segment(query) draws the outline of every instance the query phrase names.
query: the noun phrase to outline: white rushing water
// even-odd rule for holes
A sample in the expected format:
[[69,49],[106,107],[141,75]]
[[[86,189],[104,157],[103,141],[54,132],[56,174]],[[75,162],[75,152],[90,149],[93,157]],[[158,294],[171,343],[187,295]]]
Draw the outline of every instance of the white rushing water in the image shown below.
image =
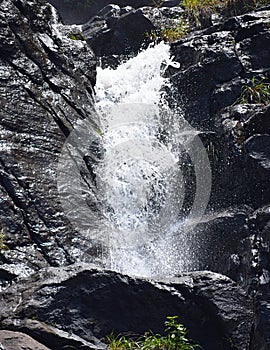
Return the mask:
[[[98,68],[96,90],[96,114],[79,123],[66,141],[59,161],[58,174],[58,188],[65,213],[77,230],[78,236],[74,238],[74,250],[76,259],[88,261],[119,272],[144,277],[170,276],[185,270],[194,270],[197,252],[194,248],[191,232],[203,214],[209,198],[211,183],[211,173],[208,158],[197,132],[185,120],[179,106],[171,110],[162,91],[166,88],[172,90],[169,81],[162,76],[168,65],[178,66],[171,58],[168,44],[160,43],[154,47],[150,47],[119,66],[116,70]],[[85,245],[85,254],[80,256],[81,248],[75,249],[77,243]],[[83,160],[85,156],[90,157],[90,166],[86,170]],[[191,179],[194,183],[192,191],[187,185]],[[95,119],[100,119],[100,128],[94,123]],[[187,206],[187,197],[192,203]]]
[[176,65],[171,58],[168,44],[161,43],[147,49],[114,70],[109,68],[105,69],[97,68],[96,107],[100,115],[103,135],[104,159],[96,168],[98,192],[103,204],[103,214],[106,219],[109,233],[109,254],[106,266],[114,270],[124,273],[150,277],[157,275],[171,275],[192,267],[192,246],[183,230],[183,219],[180,214],[184,198],[185,186],[180,165],[182,152],[194,138],[198,134],[188,126],[178,110],[171,111],[163,97],[162,88],[170,83],[161,75],[168,65]]

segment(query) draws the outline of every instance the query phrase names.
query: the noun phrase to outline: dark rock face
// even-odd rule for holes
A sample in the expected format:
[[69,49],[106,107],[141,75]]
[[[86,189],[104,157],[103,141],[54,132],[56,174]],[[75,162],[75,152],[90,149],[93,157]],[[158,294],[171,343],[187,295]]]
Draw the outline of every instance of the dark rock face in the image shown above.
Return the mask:
[[[136,9],[146,6],[153,7],[155,8],[158,4],[151,0],[113,0],[115,1],[107,0],[79,0],[81,1],[73,0],[69,0],[65,1],[61,0],[49,0],[48,2],[55,6],[61,15],[61,16],[65,24],[80,24],[84,23],[88,21],[93,17],[102,9],[108,5],[113,4],[123,7],[130,6]],[[180,0],[167,0],[162,2],[162,7],[170,7],[179,5]]]
[[269,275],[270,267],[270,239],[269,241],[270,233],[270,209],[269,205],[257,210],[250,219],[250,228],[253,235],[253,263],[251,266],[249,273],[254,289],[257,292],[255,300],[255,311],[254,334],[251,344],[251,349],[260,349],[265,350],[269,348],[270,340],[269,336],[270,328],[270,321],[269,323],[270,315],[269,311],[270,299],[269,289],[270,283]]
[[[267,203],[269,199],[268,172],[268,121],[269,109],[263,106],[230,106],[236,102],[241,93],[242,86],[248,83],[253,76],[259,79],[263,76],[269,79],[270,45],[270,35],[268,23],[270,10],[262,10],[226,20],[224,23],[210,27],[203,31],[193,33],[185,39],[172,44],[172,53],[180,64],[180,69],[170,68],[168,72],[177,90],[186,117],[193,126],[201,130],[213,131],[212,136],[206,140],[206,147],[211,137],[215,154],[212,160],[213,180],[212,205],[226,208],[231,205],[247,204],[256,208]],[[261,128],[257,128],[262,119]]]
[[[192,272],[168,281],[151,282],[75,264],[65,267],[80,259],[85,249],[84,242],[65,217],[60,206],[56,185],[56,169],[61,147],[77,121],[93,115],[92,87],[95,83],[95,59],[92,51],[84,40],[71,40],[72,34],[80,32],[77,26],[66,27],[60,23],[57,13],[50,5],[40,0],[5,0],[1,2],[0,15],[0,223],[10,249],[0,253],[0,280],[3,290],[1,298],[1,322],[0,343],[8,349],[24,347],[46,349],[102,349],[106,347],[98,340],[112,331],[142,333],[149,329],[160,333],[166,315],[177,314],[190,331],[190,336],[208,350],[222,349],[265,350],[270,346],[270,325],[269,300],[270,268],[269,211],[270,123],[269,106],[235,103],[241,92],[243,84],[248,84],[252,76],[269,78],[270,47],[269,21],[270,9],[225,20],[221,23],[191,34],[185,39],[172,44],[172,53],[180,64],[180,69],[170,67],[167,73],[173,81],[185,114],[191,125],[203,131],[202,139],[209,151],[213,174],[213,186],[211,206],[218,211],[204,218],[193,234],[194,254],[203,257],[197,261],[197,269],[207,269],[227,275],[232,279],[210,272]],[[76,21],[88,20],[100,9],[107,5],[98,15],[83,27],[89,41],[98,55],[119,55],[137,52],[145,41],[145,31],[150,32],[156,25],[149,14],[149,7],[142,11],[123,6],[131,4],[123,0],[117,6],[102,2],[78,14]],[[63,2],[53,1],[62,8],[64,20],[74,22],[74,14],[68,18]],[[141,0],[132,7],[151,5],[148,0]],[[177,5],[173,0],[164,3],[169,7]],[[171,17],[172,9],[162,10]],[[241,289],[239,285],[245,288],[249,295]]]
[[0,169],[0,226],[6,237],[9,250],[0,252],[1,267],[0,278],[9,280],[18,275],[26,275],[43,267],[64,265],[73,262],[72,252],[66,244],[74,233],[62,212],[59,202],[56,184],[56,171],[59,154],[67,136],[77,120],[88,117],[92,110],[92,86],[95,81],[95,61],[92,52],[84,41],[74,41],[69,38],[70,33],[78,28],[74,27],[65,28],[59,21],[57,14],[52,6],[42,1],[31,1],[16,0],[12,1],[2,1],[0,12],[0,141],[1,146]]
[[121,8],[115,5],[111,5],[106,7],[95,17],[82,27],[84,35],[97,56],[126,55],[137,53],[144,45],[145,47],[151,42],[147,36],[147,33],[151,33],[154,28],[153,24],[143,14],[140,10],[134,10],[131,8]]
[[235,279],[235,276],[231,270],[232,259],[238,254],[241,255],[243,252],[243,247],[246,247],[245,241],[249,238],[250,233],[246,225],[247,219],[252,212],[250,208],[239,208],[234,210],[215,213],[208,216],[206,215],[203,219],[193,231],[188,233],[192,237],[191,241],[194,243],[193,254],[195,258],[193,263],[196,270],[208,269],[209,270],[221,273]]
[[224,160],[224,163],[219,164],[217,170],[218,177],[215,185],[219,186],[221,192],[226,188],[227,192],[223,197],[223,206],[227,203],[234,204],[246,203],[255,209],[268,203],[270,198],[269,185],[269,169],[268,165],[269,161],[268,139],[269,127],[269,106],[255,105],[235,105],[223,109],[216,119],[216,124],[219,136],[219,144],[217,148],[219,154],[219,158]]
[[[228,278],[211,272],[196,272],[187,274],[170,281],[153,282],[145,280],[136,279],[111,272],[92,269],[86,265],[75,265],[65,268],[52,268],[41,271],[30,280],[25,280],[18,283],[6,290],[4,298],[1,302],[2,316],[2,326],[18,331],[34,334],[36,339],[52,349],[60,349],[65,345],[72,345],[76,346],[84,344],[84,349],[91,349],[102,348],[102,344],[98,343],[95,337],[104,337],[113,329],[117,332],[132,332],[140,334],[147,330],[151,329],[155,332],[162,332],[164,319],[168,315],[180,315],[180,320],[190,329],[190,337],[199,342],[206,350],[227,349],[247,349],[252,322],[252,308],[251,299],[233,282]],[[74,341],[70,344],[71,339],[65,338],[68,334],[74,336]],[[57,328],[63,333],[57,337],[55,333]]]
[[171,72],[172,78],[178,88],[180,97],[182,99],[187,117],[195,123],[204,120],[208,125],[212,117],[223,108],[232,104],[239,97],[244,79],[249,78],[259,70],[267,76],[269,67],[269,58],[270,53],[269,46],[270,37],[268,23],[269,15],[269,11],[265,10],[227,20],[223,23],[192,34],[185,39],[172,44],[172,53],[181,65],[180,70],[172,69]]

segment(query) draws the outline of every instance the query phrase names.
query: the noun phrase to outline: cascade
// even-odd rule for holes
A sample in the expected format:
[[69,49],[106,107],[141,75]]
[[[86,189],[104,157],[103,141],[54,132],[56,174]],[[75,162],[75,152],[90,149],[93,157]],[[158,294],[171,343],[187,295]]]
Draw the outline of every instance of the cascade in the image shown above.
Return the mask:
[[[93,262],[119,272],[137,276],[150,277],[161,275],[173,275],[185,270],[192,270],[194,264],[193,243],[189,235],[201,218],[207,205],[211,186],[211,173],[207,154],[196,131],[186,122],[180,107],[171,109],[166,99],[165,88],[173,89],[169,81],[163,74],[168,65],[178,66],[170,56],[169,46],[163,42],[141,52],[135,57],[121,64],[116,68],[97,68],[96,99],[96,120],[100,119],[98,127],[84,121],[80,123],[67,142],[60,163],[59,170],[71,168],[70,177],[65,172],[65,180],[75,191],[69,190],[69,202],[65,199],[62,203],[68,216],[84,235],[91,246],[96,247],[97,255]],[[82,154],[89,157],[91,177],[86,175],[87,171],[76,171],[82,167]],[[193,179],[195,191],[187,191],[187,184]],[[87,181],[87,187],[80,179],[83,173]],[[192,205],[186,205],[187,197],[192,201]],[[59,188],[63,190],[64,184],[60,179]]]

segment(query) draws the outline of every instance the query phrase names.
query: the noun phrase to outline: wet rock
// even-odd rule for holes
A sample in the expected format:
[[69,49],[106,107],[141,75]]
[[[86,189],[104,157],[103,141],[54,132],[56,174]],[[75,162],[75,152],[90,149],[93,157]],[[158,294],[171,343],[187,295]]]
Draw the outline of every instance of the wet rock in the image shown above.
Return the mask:
[[66,139],[78,119],[88,118],[92,113],[92,86],[95,82],[95,60],[92,52],[84,40],[71,40],[71,33],[79,30],[77,26],[64,27],[60,22],[58,15],[52,6],[42,1],[6,0],[1,2],[0,15],[0,144],[1,149],[0,170],[0,226],[5,236],[6,243],[9,249],[0,252],[1,278],[9,280],[16,276],[27,275],[43,267],[64,265],[72,262],[74,258],[69,244],[76,235],[62,211],[59,201],[56,183],[56,172],[59,154]]
[[268,205],[257,210],[251,217],[249,221],[250,230],[253,235],[253,258],[249,273],[253,283],[253,290],[256,290],[254,306],[255,310],[254,333],[252,337],[251,348],[253,350],[257,349],[264,350],[269,349],[270,340],[269,336],[270,326],[270,315],[269,311],[270,307],[270,292],[269,294],[270,274],[270,207]]
[[[247,226],[247,218],[253,211],[247,207],[243,207],[242,210],[239,208],[232,208],[222,212],[214,213],[205,216],[193,231],[187,233],[188,238],[192,244],[192,255],[193,259],[192,263],[195,270],[200,270],[203,268],[208,270],[218,272],[229,276],[235,279],[235,275],[231,271],[232,258],[237,256],[240,257],[243,252],[243,247],[246,246],[245,241],[249,239],[249,235],[250,233]],[[240,277],[237,283],[241,279],[241,275],[236,278]]]
[[162,29],[169,28],[176,26],[179,22],[179,18],[181,18],[185,13],[184,9],[180,6],[177,5],[173,6],[166,6],[166,2],[162,2],[162,6],[154,8],[149,6],[142,7],[141,10],[146,17],[152,22],[156,29],[155,29],[154,33],[151,33],[153,38],[153,41],[155,41],[155,33],[157,37],[161,34],[162,30]]
[[0,348],[3,350],[50,350],[50,349],[46,347],[29,336],[25,334],[18,332],[9,331],[5,330],[0,330]]
[[[269,114],[270,110],[269,106],[245,104],[241,105],[234,105],[223,109],[221,113],[217,115],[215,123],[218,131],[219,139],[215,144],[218,157],[216,164],[216,168],[212,168],[215,179],[213,183],[213,188],[212,199],[216,195],[215,201],[224,206],[244,203],[250,205],[255,209],[268,203],[270,194],[269,189],[269,176],[267,148],[267,143],[269,132]],[[223,193],[221,201],[217,200],[221,193]]]
[[[207,350],[226,349],[247,349],[252,321],[252,304],[246,293],[227,277],[209,272],[197,272],[185,274],[170,280],[163,280],[156,282],[134,278],[107,271],[98,270],[86,264],[77,264],[66,268],[51,268],[42,270],[29,280],[22,280],[7,289],[1,303],[2,314],[1,321],[2,327],[27,333],[34,334],[36,339],[52,349],[62,349],[55,341],[54,333],[59,329],[62,347],[67,344],[74,337],[89,344],[84,349],[99,348],[103,346],[95,339],[104,337],[114,329],[116,333],[121,332],[131,332],[139,335],[150,329],[155,332],[162,332],[164,320],[167,315],[179,315],[181,320],[190,330],[189,336],[200,343]],[[63,334],[70,334],[70,340],[65,339]]]
[[[263,77],[268,78],[270,56],[269,45],[263,45],[269,34],[268,18],[270,13],[268,9],[259,11],[229,19],[207,29],[191,33],[187,38],[172,44],[172,53],[180,64],[180,68],[170,67],[167,72],[173,82],[175,90],[168,92],[179,96],[179,103],[188,121],[193,127],[206,132],[206,136],[202,138],[210,158],[212,171],[212,190],[210,206],[214,208],[226,208],[236,205],[246,204],[251,206],[255,209],[267,203],[269,196],[267,158],[266,142],[269,128],[269,108],[262,105],[240,105],[238,99],[242,91],[243,86],[250,85],[253,76],[259,80]],[[251,41],[257,40],[257,53],[251,49]],[[212,134],[208,133],[211,129]]]
[[95,17],[83,26],[83,31],[88,43],[93,49],[96,55],[100,57],[104,56],[136,54],[144,45],[147,46],[150,41],[146,33],[150,33],[154,28],[153,24],[146,18],[140,10],[135,10],[131,8],[126,8],[126,11],[116,6],[112,7],[108,7],[104,9]]
[[245,148],[251,158],[255,159],[260,166],[267,170],[270,170],[270,136],[269,134],[266,134],[262,135],[255,135],[248,139],[245,144]]
[[[91,0],[83,0],[79,1],[75,0],[69,0],[65,1],[59,0],[49,0],[48,2],[55,6],[61,15],[61,16],[65,24],[81,24],[87,22],[91,18],[95,16],[101,10],[108,5],[113,4],[117,5],[120,7],[132,6],[135,10],[136,9],[147,6],[154,8],[158,7],[159,4],[151,0],[97,0],[99,1]],[[167,0],[162,2],[162,7],[168,7],[177,6],[180,2],[180,0]]]
[[[235,52],[233,34],[227,31],[219,31],[209,35],[198,35],[179,43],[172,44],[172,53],[175,57],[175,61],[180,63],[180,69],[173,68],[170,73],[172,81],[177,90],[173,93],[179,93],[179,97],[188,120],[194,125],[206,124],[206,127],[210,125],[209,120],[211,118],[212,96],[215,89],[219,84],[223,84],[236,78],[242,73],[242,67],[240,61]],[[237,90],[237,95],[232,98],[236,99],[239,94]]]
[[[269,105],[257,104],[240,104],[239,97],[244,86],[251,86],[251,80],[253,76],[259,81],[264,77],[269,80],[270,51],[269,46],[269,7],[248,14],[224,20],[204,30],[191,33],[184,39],[172,44],[172,52],[181,68],[169,67],[168,74],[174,83],[175,89],[172,93],[178,93],[180,104],[191,125],[197,129],[206,131],[201,137],[210,158],[212,173],[212,191],[209,206],[217,211],[212,218],[205,218],[193,233],[194,250],[201,245],[202,255],[199,248],[193,257],[200,256],[201,268],[207,268],[228,275],[240,284],[254,297],[255,309],[255,319],[254,330],[251,334],[251,349],[268,349],[270,345],[269,334],[269,243],[269,219],[267,209],[269,205]],[[249,206],[242,212],[243,204]],[[204,236],[200,241],[198,231]]]
[[199,127],[203,124],[204,126],[211,127],[211,118],[222,109],[234,103],[240,95],[242,86],[246,83],[246,79],[263,74],[267,77],[269,69],[270,53],[268,41],[270,33],[268,23],[270,10],[262,10],[227,20],[219,24],[212,26],[205,30],[194,32],[178,42],[172,44],[172,53],[176,61],[180,63],[180,69],[172,68],[168,70],[168,74],[172,79],[176,88],[174,93],[178,92],[184,111],[193,125]]

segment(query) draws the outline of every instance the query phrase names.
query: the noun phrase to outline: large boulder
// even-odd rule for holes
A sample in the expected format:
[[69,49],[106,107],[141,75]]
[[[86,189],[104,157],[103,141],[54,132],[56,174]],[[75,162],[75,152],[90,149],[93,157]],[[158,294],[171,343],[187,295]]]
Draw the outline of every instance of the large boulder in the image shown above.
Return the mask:
[[135,54],[145,46],[145,47],[150,43],[149,34],[154,30],[154,26],[148,18],[144,16],[140,10],[135,10],[131,7],[121,8],[116,5],[110,5],[101,10],[98,15],[82,26],[83,31],[88,43],[93,49],[96,55],[100,57],[104,56],[121,55],[126,56],[130,54]]
[[103,338],[113,330],[119,332],[141,334],[150,329],[154,332],[163,332],[163,324],[167,315],[178,315],[180,320],[189,330],[189,337],[200,343],[205,350],[223,350],[236,349],[247,350],[253,317],[252,302],[248,295],[229,278],[215,273],[207,272],[193,272],[168,280],[162,279],[158,282],[134,278],[108,271],[99,270],[85,264],[77,264],[69,267],[43,269],[37,274],[28,279],[21,280],[7,289],[0,303],[1,307],[1,326],[7,329],[27,333],[43,344],[54,350],[64,349],[66,345],[83,346],[83,349],[100,349],[103,345],[97,339]]

